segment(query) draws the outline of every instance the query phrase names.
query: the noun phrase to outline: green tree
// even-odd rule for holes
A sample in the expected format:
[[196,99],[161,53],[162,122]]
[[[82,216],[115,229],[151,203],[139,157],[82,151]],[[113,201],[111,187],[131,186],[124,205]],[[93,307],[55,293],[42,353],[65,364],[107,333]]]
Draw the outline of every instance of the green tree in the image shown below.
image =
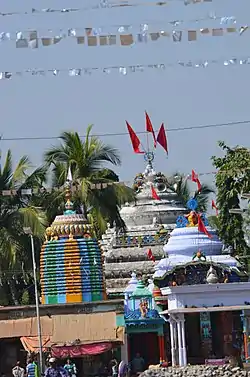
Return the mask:
[[[93,222],[96,226],[97,235],[100,236],[106,229],[106,223],[110,221],[111,227],[114,223],[119,229],[125,227],[119,212],[119,208],[122,203],[135,200],[135,196],[133,190],[121,184],[114,184],[119,182],[118,176],[105,165],[110,164],[116,166],[120,165],[121,161],[118,151],[113,147],[103,143],[99,138],[91,135],[92,126],[88,126],[85,139],[82,140],[77,132],[63,132],[60,137],[62,143],[58,146],[54,146],[45,153],[45,161],[52,171],[52,182],[53,186],[63,187],[67,179],[68,169],[70,168],[72,175],[72,183],[75,189],[73,198],[77,212],[81,212]],[[55,192],[49,195],[45,195],[45,200],[43,204],[46,208],[48,212],[50,220],[57,214],[62,212],[64,205],[64,192]],[[102,183],[102,189],[95,188],[94,185]]]
[[231,246],[235,252],[235,253],[243,255],[248,254],[249,250],[244,237],[243,224],[243,219],[242,215],[236,214],[231,214],[229,211],[234,208],[240,208],[240,196],[242,193],[250,191],[250,152],[248,148],[241,147],[229,148],[224,142],[220,141],[219,146],[225,154],[221,157],[212,156],[213,164],[218,171],[216,175],[217,201],[217,206],[219,207],[218,226],[218,232],[220,237],[224,242],[226,246]]
[[27,172],[32,168],[27,156],[22,156],[14,170],[12,166],[12,155],[9,149],[3,167],[0,167],[0,191],[6,191],[13,190],[17,193],[14,195],[0,195],[0,297],[4,304],[19,304],[22,296],[22,289],[26,287],[24,281],[32,279],[32,273],[27,273],[32,270],[30,240],[23,230],[24,227],[30,227],[35,237],[35,242],[39,250],[41,240],[44,234],[45,226],[46,222],[44,214],[38,209],[32,205],[32,200],[30,200],[30,195],[21,195],[21,190],[31,187],[38,188],[45,178],[46,174],[45,170],[41,168],[35,170],[30,174]]
[[192,192],[189,185],[185,175],[177,172],[177,173],[173,174],[168,180],[170,187],[170,189],[176,192],[181,203],[185,206],[186,206],[187,202],[192,198],[196,199],[198,203],[198,211],[202,212],[206,212],[208,207],[209,199],[210,194],[214,192],[214,190],[204,183],[200,191],[196,190],[193,194]]

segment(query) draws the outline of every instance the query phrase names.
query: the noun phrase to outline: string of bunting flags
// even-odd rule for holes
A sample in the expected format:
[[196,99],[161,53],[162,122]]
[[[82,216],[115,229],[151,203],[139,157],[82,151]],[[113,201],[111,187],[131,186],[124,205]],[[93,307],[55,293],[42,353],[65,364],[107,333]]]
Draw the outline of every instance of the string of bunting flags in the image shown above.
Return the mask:
[[68,38],[73,39],[76,44],[79,45],[89,47],[116,46],[120,46],[125,47],[148,42],[158,42],[163,39],[167,39],[173,42],[180,42],[184,41],[193,42],[204,36],[221,37],[228,35],[235,34],[242,35],[245,31],[249,29],[248,25],[238,27],[200,28],[196,30],[174,30],[170,31],[162,30],[157,30],[153,32],[149,32],[149,24],[140,25],[140,33],[126,33],[130,26],[120,26],[119,30],[121,34],[102,34],[102,29],[90,28],[81,29],[73,28],[65,30],[66,31],[61,30],[57,33],[49,30],[42,37],[38,36],[38,31],[36,30],[23,32],[20,31],[16,32],[14,38],[10,32],[2,32],[0,35],[0,42],[5,42],[15,40],[15,48],[20,49],[27,48],[36,49],[40,47],[46,47],[56,45],[64,40]]
[[[17,190],[0,190],[0,196],[30,196],[39,194],[50,193],[58,191],[64,191],[64,187],[58,188],[60,187],[51,187],[47,188],[43,187],[41,188],[29,188]],[[90,187],[91,190],[99,190],[106,189],[111,186],[126,186],[130,187],[134,184],[133,183],[132,181],[118,181],[120,182],[115,182],[101,183],[91,184]],[[198,178],[202,176],[215,175],[219,172],[216,171],[196,173],[193,170],[192,173],[185,176],[185,179],[190,180],[193,182],[197,183],[197,188],[199,191],[198,187],[198,183],[195,177],[197,177]],[[153,191],[152,194],[153,199],[155,195]],[[160,199],[156,193],[157,199],[160,200]],[[73,186],[72,190],[74,193],[74,188]]]
[[[25,39],[29,42],[33,40],[38,38],[42,40],[44,37],[38,35],[43,32],[47,38],[48,34],[55,33],[57,38],[61,37],[64,38],[68,37],[86,36],[84,37],[93,36],[108,35],[116,33],[127,33],[134,29],[138,30],[142,33],[149,32],[155,25],[159,25],[167,24],[176,27],[182,24],[187,23],[197,23],[206,21],[210,20],[215,21],[219,21],[221,26],[222,25],[236,24],[236,16],[218,16],[212,12],[206,16],[189,20],[177,19],[170,21],[151,21],[150,23],[130,24],[113,24],[104,26],[104,25],[96,27],[78,27],[63,29],[59,29],[54,31],[50,28],[46,29],[33,30],[29,29],[23,31],[19,31],[11,32],[10,31],[0,32],[0,42],[4,42],[12,40],[18,41]],[[32,45],[28,46],[32,48]]]
[[[1,12],[0,10],[0,16],[7,17],[7,16],[40,14],[44,15],[50,13],[56,13],[65,14],[79,12],[83,12],[91,10],[98,10],[103,9],[132,7],[159,6],[166,6],[176,0],[163,1],[143,2],[136,2],[125,0],[120,2],[116,1],[101,0],[98,4],[88,6],[84,7],[70,8],[45,8],[41,9],[31,8],[30,10],[22,11],[13,11],[5,12],[7,11]],[[192,4],[196,4],[206,2],[211,2],[214,0],[178,0],[186,6]]]
[[89,76],[95,73],[101,73],[107,75],[114,73],[123,76],[135,73],[142,73],[146,71],[150,71],[161,72],[168,68],[177,67],[177,66],[185,68],[206,68],[215,65],[220,65],[225,67],[232,66],[250,65],[250,56],[248,57],[237,58],[233,57],[226,59],[221,59],[189,61],[178,61],[174,63],[143,64],[141,65],[116,66],[98,67],[87,67],[63,69],[59,68],[47,69],[31,69],[31,68],[21,71],[0,71],[0,80],[8,80],[16,77],[23,78],[21,77],[33,76],[42,77],[47,76],[54,77],[64,75],[71,77]]

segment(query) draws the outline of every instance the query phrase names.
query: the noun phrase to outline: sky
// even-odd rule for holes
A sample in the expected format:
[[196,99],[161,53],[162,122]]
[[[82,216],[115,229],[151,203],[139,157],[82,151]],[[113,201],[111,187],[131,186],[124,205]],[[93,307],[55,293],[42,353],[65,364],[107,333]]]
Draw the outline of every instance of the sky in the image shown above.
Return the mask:
[[[98,134],[126,132],[125,120],[129,121],[135,131],[143,131],[145,127],[144,111],[147,110],[156,130],[164,121],[166,129],[249,120],[247,124],[228,127],[199,129],[201,130],[168,131],[169,153],[168,159],[162,148],[157,148],[154,168],[168,174],[177,171],[189,174],[193,168],[198,172],[214,172],[211,161],[211,156],[221,154],[216,141],[223,140],[231,146],[238,145],[250,147],[250,107],[249,100],[250,74],[250,65],[224,67],[220,65],[209,66],[205,69],[184,68],[174,64],[179,60],[188,61],[250,57],[249,46],[250,29],[241,36],[234,34],[221,37],[204,36],[197,41],[175,43],[165,37],[159,41],[125,47],[118,46],[90,47],[79,45],[72,39],[65,39],[57,45],[35,49],[16,49],[14,40],[0,43],[1,54],[0,71],[18,71],[31,68],[48,69],[52,68],[101,67],[120,65],[174,63],[173,67],[167,68],[164,72],[155,70],[123,76],[116,73],[105,74],[98,73],[90,76],[74,77],[61,76],[55,77],[35,77],[29,76],[0,81],[1,127],[0,132],[3,138],[30,137],[46,137],[59,136],[61,132],[70,130],[85,135],[87,124],[94,124],[93,133]],[[220,20],[207,20],[194,23],[188,21],[195,19],[206,18],[210,15],[236,17],[238,27],[246,25],[249,20],[250,4],[248,0],[214,0],[210,2],[185,6],[182,0],[172,0],[166,7],[141,6],[128,8],[102,9],[64,14],[50,14],[1,17],[1,32],[16,32],[30,29],[37,30],[40,36],[49,36],[46,30],[50,29],[56,33],[61,29],[93,27],[102,27],[109,32],[116,30],[113,25],[133,24],[134,33],[139,32],[140,24],[149,24],[149,31],[165,30],[170,31],[174,29],[168,22],[175,20],[185,20],[184,24],[179,26],[179,30],[220,27]],[[121,153],[122,165],[115,169],[121,180],[132,180],[135,174],[143,170],[145,165],[143,157],[133,154],[129,136],[102,136],[103,141],[117,147]],[[3,159],[8,147],[12,150],[15,162],[23,155],[28,154],[34,166],[41,165],[44,151],[57,142],[56,140],[39,140],[9,141],[1,140],[0,145]],[[99,0],[26,0],[22,2],[15,0],[6,1],[0,0],[0,11],[26,11],[32,8],[63,8],[86,7],[97,4]],[[206,175],[200,180],[211,183],[214,175]],[[146,137],[142,135],[142,143],[146,143]]]

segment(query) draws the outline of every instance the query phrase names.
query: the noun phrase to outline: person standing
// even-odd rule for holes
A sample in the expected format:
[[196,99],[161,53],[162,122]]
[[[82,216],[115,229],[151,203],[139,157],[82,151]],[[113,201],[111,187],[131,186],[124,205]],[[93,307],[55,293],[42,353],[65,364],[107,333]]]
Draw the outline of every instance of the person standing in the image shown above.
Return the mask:
[[12,370],[12,373],[13,377],[24,377],[24,372],[25,372],[24,368],[21,367],[20,362],[21,361],[17,361],[16,365],[15,366]]
[[73,363],[72,362],[70,359],[67,359],[67,361],[64,367],[64,369],[66,369],[70,377],[76,377],[77,372],[76,365]]
[[26,373],[27,377],[38,377],[38,369],[37,365],[34,361],[34,360],[30,358],[29,360],[28,358],[28,363],[26,367]]
[[144,360],[141,356],[139,352],[137,352],[135,358],[133,359],[131,364],[132,368],[132,373],[136,375],[143,372],[144,370],[145,364]]
[[57,364],[56,359],[52,357],[52,358],[49,359],[49,365],[50,365],[45,372],[45,377],[69,377],[69,372],[68,374],[67,370],[62,367],[58,365]]

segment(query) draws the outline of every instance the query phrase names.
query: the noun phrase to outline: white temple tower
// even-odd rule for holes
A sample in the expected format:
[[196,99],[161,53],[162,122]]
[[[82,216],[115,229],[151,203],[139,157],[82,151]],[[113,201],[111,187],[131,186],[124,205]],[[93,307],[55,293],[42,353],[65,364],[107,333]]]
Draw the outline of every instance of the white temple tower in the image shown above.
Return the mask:
[[[169,184],[167,178],[161,173],[156,173],[153,168],[153,164],[154,154],[151,152],[145,154],[145,159],[147,164],[144,173],[137,174],[134,180],[134,188],[136,191],[136,203],[124,205],[120,212],[122,218],[126,225],[126,234],[120,233],[114,228],[109,228],[104,235],[102,242],[105,255],[105,269],[107,292],[109,296],[116,297],[123,295],[124,289],[127,285],[131,277],[131,273],[135,272],[138,278],[142,278],[145,282],[154,272],[154,260],[159,261],[163,255],[163,246],[167,241],[170,233],[175,227],[176,218],[187,211],[179,200],[173,188]],[[157,194],[160,200],[152,199],[152,186]]]

